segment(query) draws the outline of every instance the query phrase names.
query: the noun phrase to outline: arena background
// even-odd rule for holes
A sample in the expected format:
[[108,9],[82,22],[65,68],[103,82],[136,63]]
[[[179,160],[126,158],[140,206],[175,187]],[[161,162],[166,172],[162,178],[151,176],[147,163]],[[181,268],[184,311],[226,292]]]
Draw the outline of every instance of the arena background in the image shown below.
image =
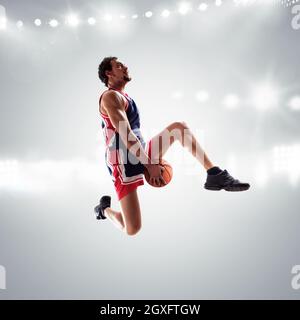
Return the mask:
[[[300,108],[300,32],[293,24],[293,1],[192,1],[188,3],[173,1],[19,1],[1,1],[0,44],[0,87],[1,97],[0,120],[0,264],[6,270],[6,289],[0,290],[1,299],[299,299],[300,291],[292,287],[292,267],[300,264],[299,248]],[[104,162],[104,145],[98,108],[98,98],[104,87],[97,77],[98,63],[107,55],[115,55],[128,66],[132,79],[126,90],[140,108],[143,132],[146,140],[173,121],[185,121],[199,138],[212,160],[238,178],[251,184],[251,190],[242,193],[210,192],[202,188],[207,174],[179,144],[172,147],[166,156],[174,168],[173,180],[166,188],[156,189],[146,184],[138,189],[142,210],[142,230],[135,236],[129,237],[119,231],[108,221],[96,221],[93,210],[102,194],[111,194],[114,208],[119,208],[111,180]]]

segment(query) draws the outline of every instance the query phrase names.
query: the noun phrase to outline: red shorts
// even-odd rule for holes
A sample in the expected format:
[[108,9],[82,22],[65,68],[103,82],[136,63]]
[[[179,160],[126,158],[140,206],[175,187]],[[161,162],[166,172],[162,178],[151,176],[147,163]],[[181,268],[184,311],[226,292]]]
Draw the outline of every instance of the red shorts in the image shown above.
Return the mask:
[[[120,200],[128,194],[133,191],[139,186],[144,185],[144,174],[143,172],[144,168],[141,164],[139,165],[130,165],[116,164],[112,165],[107,158],[108,161],[106,161],[108,167],[114,184],[115,189],[117,194],[118,200]],[[149,158],[151,154],[151,140],[146,143],[145,151]]]

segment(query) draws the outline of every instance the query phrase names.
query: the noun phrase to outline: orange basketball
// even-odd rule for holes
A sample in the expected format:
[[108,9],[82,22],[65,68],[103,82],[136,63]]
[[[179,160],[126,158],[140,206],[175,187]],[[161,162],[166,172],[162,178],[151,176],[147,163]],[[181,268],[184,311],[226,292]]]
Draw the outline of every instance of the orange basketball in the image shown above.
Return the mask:
[[150,177],[148,172],[149,171],[145,169],[145,178],[146,180],[151,186],[156,187],[163,187],[167,185],[171,180],[173,175],[173,170],[171,165],[166,160],[162,159],[161,159],[159,163],[160,165],[164,167],[164,169],[162,173],[162,175],[166,183],[166,184],[161,183],[160,186],[154,185],[150,183]]

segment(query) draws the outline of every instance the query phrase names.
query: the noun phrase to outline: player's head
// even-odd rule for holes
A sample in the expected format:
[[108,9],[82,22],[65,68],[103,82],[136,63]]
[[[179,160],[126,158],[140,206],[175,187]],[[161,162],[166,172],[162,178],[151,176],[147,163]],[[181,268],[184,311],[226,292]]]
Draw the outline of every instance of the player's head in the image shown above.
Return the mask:
[[119,58],[110,56],[111,57],[105,57],[99,65],[98,70],[98,75],[101,81],[108,87],[109,85],[112,86],[117,86],[124,85],[132,79],[129,75],[127,66],[122,63],[123,62],[118,61],[118,59]]

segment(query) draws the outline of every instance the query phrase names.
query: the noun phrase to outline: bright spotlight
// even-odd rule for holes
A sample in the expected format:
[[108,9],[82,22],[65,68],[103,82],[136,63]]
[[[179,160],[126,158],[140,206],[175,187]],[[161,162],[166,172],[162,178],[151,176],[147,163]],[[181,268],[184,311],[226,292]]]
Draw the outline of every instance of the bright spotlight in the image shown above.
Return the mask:
[[217,6],[221,6],[222,4],[222,0],[216,0],[215,5]]
[[191,9],[191,4],[187,2],[183,2],[179,4],[178,11],[181,15],[186,15]]
[[121,18],[119,19],[125,19],[126,17],[126,15],[122,14],[121,13],[119,17]]
[[170,13],[170,11],[166,9],[162,11],[161,15],[164,19],[165,18],[169,17]]
[[288,107],[292,110],[296,111],[300,111],[300,96],[295,96],[291,98],[288,104]]
[[53,19],[49,21],[49,25],[53,28],[54,28],[58,26],[58,21],[55,19]]
[[147,11],[145,14],[145,17],[149,18],[152,17],[153,13],[151,11]]
[[6,28],[7,21],[6,16],[6,12],[4,7],[0,5],[0,30],[5,30]]
[[229,109],[234,109],[238,107],[239,103],[239,99],[237,95],[233,94],[228,94],[224,99],[223,103],[226,108]]
[[97,20],[93,17],[89,17],[88,20],[88,24],[91,25],[95,25],[96,21]]
[[41,26],[42,23],[40,19],[36,19],[35,18],[34,23],[36,26]]
[[253,96],[253,103],[256,108],[260,110],[265,110],[269,109],[274,108],[278,105],[278,101],[279,97],[277,90],[269,84],[263,84],[258,86],[254,89]]
[[138,18],[138,14],[134,14],[133,16],[132,14],[132,19],[137,19]]
[[67,16],[66,21],[67,24],[72,27],[76,27],[79,23],[79,21],[78,17],[74,14],[69,14],[71,15]]
[[18,20],[16,24],[17,28],[21,29],[24,25],[23,21],[19,20],[19,22]]
[[198,8],[200,11],[206,11],[208,7],[209,6],[205,3],[201,3]]
[[195,96],[197,101],[201,103],[203,103],[209,100],[209,96],[208,92],[207,92],[203,90],[199,91],[195,94],[197,95]]

